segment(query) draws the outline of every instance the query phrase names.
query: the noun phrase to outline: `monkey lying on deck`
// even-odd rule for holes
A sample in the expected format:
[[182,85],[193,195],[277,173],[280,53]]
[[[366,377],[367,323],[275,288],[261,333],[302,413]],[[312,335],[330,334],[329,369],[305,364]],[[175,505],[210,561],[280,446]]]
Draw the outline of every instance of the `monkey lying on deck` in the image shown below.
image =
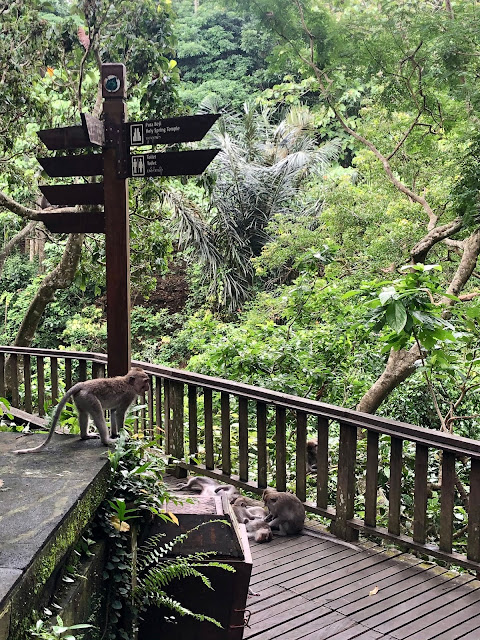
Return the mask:
[[61,413],[69,398],[72,397],[78,411],[81,439],[86,439],[97,436],[88,434],[88,420],[90,415],[94,422],[102,442],[106,447],[115,442],[109,435],[104,416],[104,410],[109,409],[111,413],[111,431],[112,437],[117,437],[119,429],[123,428],[126,411],[138,396],[149,389],[149,377],[147,373],[138,367],[132,367],[125,376],[119,376],[108,378],[101,378],[80,382],[71,387],[60,401],[55,411],[49,433],[46,440],[38,447],[17,450],[16,453],[22,454],[40,450],[48,444],[53,434]]
[[231,503],[241,496],[237,489],[232,484],[221,484],[214,479],[207,477],[191,476],[186,482],[178,485],[178,489],[199,492],[200,496],[211,496],[225,494]]

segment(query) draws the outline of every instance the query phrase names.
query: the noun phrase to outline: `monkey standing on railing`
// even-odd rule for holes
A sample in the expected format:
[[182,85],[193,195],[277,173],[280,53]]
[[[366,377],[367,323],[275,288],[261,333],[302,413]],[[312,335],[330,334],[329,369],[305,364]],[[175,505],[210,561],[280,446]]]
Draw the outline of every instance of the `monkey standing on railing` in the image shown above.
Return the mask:
[[123,428],[125,415],[127,410],[137,397],[148,390],[150,386],[150,382],[148,374],[140,368],[133,366],[125,376],[119,376],[108,378],[100,378],[80,382],[71,387],[62,398],[56,408],[47,438],[43,443],[36,447],[17,450],[16,453],[21,454],[38,451],[48,444],[51,439],[62,411],[71,396],[78,410],[81,439],[86,439],[97,436],[93,434],[88,434],[88,421],[90,415],[94,422],[102,442],[107,447],[115,442],[109,435],[104,416],[104,410],[111,410],[111,433],[112,437],[118,436],[118,431]]

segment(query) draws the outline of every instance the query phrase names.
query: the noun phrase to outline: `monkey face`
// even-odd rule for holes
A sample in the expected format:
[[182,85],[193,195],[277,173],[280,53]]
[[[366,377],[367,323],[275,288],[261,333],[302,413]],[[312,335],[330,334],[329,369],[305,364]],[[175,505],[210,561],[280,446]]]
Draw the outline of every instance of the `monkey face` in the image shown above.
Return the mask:
[[141,394],[148,391],[150,387],[150,379],[147,373],[140,368],[135,367],[130,370],[128,379],[129,383],[133,386],[137,394]]

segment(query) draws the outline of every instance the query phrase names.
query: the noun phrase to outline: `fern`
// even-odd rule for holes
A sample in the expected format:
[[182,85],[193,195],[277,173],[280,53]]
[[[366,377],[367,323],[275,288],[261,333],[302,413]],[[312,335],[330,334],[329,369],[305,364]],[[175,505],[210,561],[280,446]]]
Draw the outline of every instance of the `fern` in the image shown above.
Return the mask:
[[[197,552],[174,558],[166,558],[167,554],[177,545],[185,541],[191,533],[203,526],[213,521],[201,523],[186,533],[178,535],[174,539],[159,546],[161,539],[166,534],[160,533],[155,535],[150,538],[139,548],[137,558],[138,576],[137,585],[133,592],[134,599],[139,609],[145,609],[151,605],[166,607],[182,616],[187,615],[201,622],[208,621],[217,626],[222,627],[219,622],[208,616],[193,612],[174,599],[168,596],[164,589],[174,580],[191,577],[199,578],[207,588],[212,589],[211,580],[196,568],[206,566],[204,562],[214,555],[216,551]],[[234,568],[227,564],[216,561],[210,561],[207,566],[215,567],[232,572],[236,572]],[[221,520],[215,520],[215,522],[231,525],[228,521]]]

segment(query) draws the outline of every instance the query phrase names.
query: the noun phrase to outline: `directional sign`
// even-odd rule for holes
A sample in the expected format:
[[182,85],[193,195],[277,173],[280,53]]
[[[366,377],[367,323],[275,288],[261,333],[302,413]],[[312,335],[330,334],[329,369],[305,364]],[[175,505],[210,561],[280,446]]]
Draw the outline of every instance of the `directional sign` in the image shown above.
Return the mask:
[[86,155],[56,157],[48,158],[38,158],[39,162],[50,177],[87,176],[103,175],[103,159],[101,154],[84,154]]
[[60,150],[82,148],[93,146],[102,146],[104,143],[104,127],[103,122],[88,114],[81,113],[82,125],[42,130],[36,133],[49,150]]
[[98,213],[80,212],[78,213],[40,213],[36,215],[52,233],[105,233],[105,219],[103,213]]
[[104,204],[104,187],[103,183],[89,183],[85,184],[56,185],[52,186],[43,185],[39,187],[47,200],[50,204],[73,205],[99,205]]
[[205,114],[207,115],[186,116],[160,119],[154,119],[149,121],[128,123],[126,125],[126,133],[130,146],[136,146],[160,144],[167,144],[179,142],[198,141],[202,139],[220,116],[219,114]]
[[196,175],[201,174],[215,157],[221,149],[209,149],[203,150],[176,152],[156,153],[137,155],[132,155],[129,170],[129,177],[152,177],[165,176]]

